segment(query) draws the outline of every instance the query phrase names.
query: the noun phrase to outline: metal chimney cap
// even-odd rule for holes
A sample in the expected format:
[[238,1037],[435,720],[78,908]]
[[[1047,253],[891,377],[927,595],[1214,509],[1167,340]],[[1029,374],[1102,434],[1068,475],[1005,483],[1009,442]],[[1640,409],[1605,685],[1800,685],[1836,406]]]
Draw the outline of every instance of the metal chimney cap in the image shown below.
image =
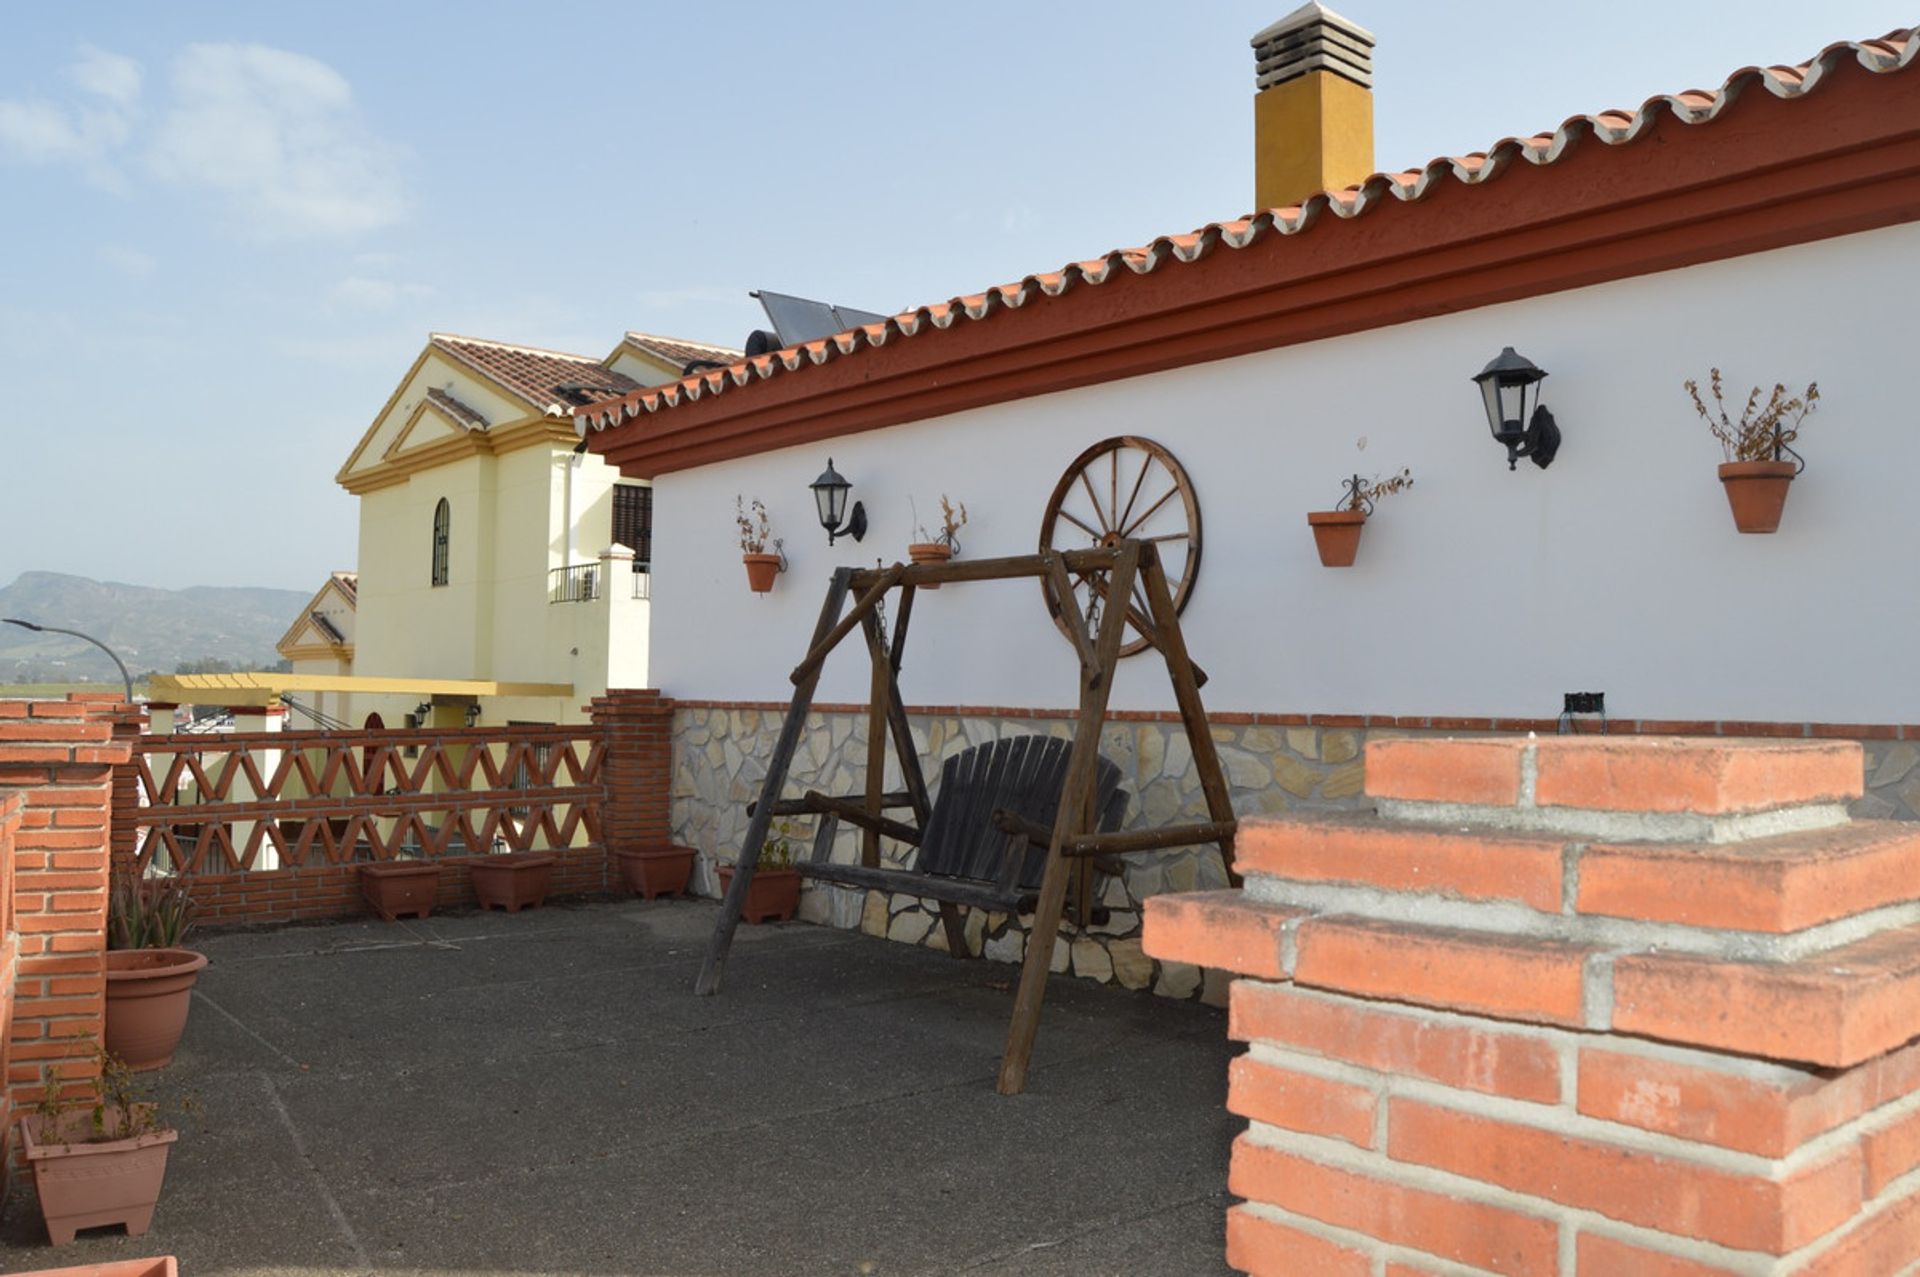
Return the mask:
[[1256,86],[1260,91],[1318,70],[1326,70],[1370,90],[1372,82],[1371,54],[1375,41],[1372,34],[1315,1],[1297,10],[1260,32],[1250,42],[1256,53]]

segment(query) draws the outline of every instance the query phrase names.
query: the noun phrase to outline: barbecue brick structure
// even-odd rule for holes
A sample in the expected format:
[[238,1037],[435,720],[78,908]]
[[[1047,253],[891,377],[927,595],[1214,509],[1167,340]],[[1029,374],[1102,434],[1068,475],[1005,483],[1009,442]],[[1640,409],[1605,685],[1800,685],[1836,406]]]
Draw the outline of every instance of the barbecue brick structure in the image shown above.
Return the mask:
[[1249,1048],[1232,1063],[1229,1108],[1249,1121],[1231,1153],[1228,1260],[1243,1272],[1581,1274],[1893,1274],[1920,1255],[1920,838],[1911,823],[1849,820],[1862,780],[1854,742],[1529,737],[1375,740],[1366,749],[1369,816],[1245,821],[1237,852],[1243,888],[1149,899],[1144,936],[1151,956],[1234,971],[1228,1032]]

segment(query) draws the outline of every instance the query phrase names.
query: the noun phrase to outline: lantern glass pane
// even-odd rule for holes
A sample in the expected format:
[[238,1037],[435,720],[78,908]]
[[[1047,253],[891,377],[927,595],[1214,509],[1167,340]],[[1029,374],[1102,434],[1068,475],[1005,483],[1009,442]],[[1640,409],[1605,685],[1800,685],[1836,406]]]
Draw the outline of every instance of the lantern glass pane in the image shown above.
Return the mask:
[[835,485],[815,485],[814,490],[819,518],[823,526],[829,529],[838,528],[846,489]]

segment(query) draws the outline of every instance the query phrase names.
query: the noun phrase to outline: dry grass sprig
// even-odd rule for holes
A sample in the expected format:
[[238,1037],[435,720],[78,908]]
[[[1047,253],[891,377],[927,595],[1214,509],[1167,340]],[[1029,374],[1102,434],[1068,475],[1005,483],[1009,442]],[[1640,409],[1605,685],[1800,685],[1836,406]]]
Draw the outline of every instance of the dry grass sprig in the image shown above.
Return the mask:
[[1736,421],[1730,415],[1724,398],[1722,371],[1716,367],[1710,370],[1711,409],[1702,397],[1697,381],[1689,378],[1684,385],[1697,411],[1723,449],[1727,462],[1779,460],[1782,454],[1797,438],[1803,419],[1816,410],[1820,397],[1817,383],[1811,383],[1799,396],[1789,396],[1785,385],[1776,383],[1764,404],[1761,400],[1762,388],[1757,386],[1750,391]]

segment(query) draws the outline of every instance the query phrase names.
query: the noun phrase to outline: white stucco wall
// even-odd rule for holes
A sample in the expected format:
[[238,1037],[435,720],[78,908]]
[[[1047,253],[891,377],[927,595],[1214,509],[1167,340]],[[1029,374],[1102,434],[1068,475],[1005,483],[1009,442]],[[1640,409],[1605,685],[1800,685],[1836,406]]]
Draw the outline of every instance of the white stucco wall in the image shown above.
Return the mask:
[[[942,490],[966,501],[973,518],[962,537],[969,558],[1032,551],[1049,489],[1075,454],[1108,435],[1142,434],[1172,448],[1196,483],[1205,522],[1205,557],[1185,623],[1190,649],[1214,677],[1204,694],[1211,709],[1397,714],[1553,716],[1565,690],[1603,690],[1616,717],[1920,722],[1920,685],[1909,664],[1917,623],[1914,476],[1920,469],[1920,411],[1911,387],[1920,226],[1909,225],[998,406],[665,476],[657,482],[652,678],[672,696],[785,700],[833,566],[904,558],[913,495],[925,520]],[[902,689],[910,702],[1040,706],[1072,704],[1075,668],[1031,581],[945,588],[917,599]],[[1717,364],[1732,387],[1820,382],[1822,401],[1802,440],[1811,468],[1793,486],[1778,535],[1737,535],[1714,471],[1722,456],[1681,389]],[[1566,435],[1554,467],[1509,473],[1469,378],[1508,343],[1549,371],[1544,397]],[[1393,472],[1410,465],[1417,486],[1382,503],[1351,570],[1319,566],[1304,515],[1334,505],[1346,474]],[[768,597],[748,593],[731,522],[735,493],[766,500],[793,567]],[[806,486],[831,455],[872,519],[866,541],[827,547]],[[1126,661],[1115,689],[1116,708],[1170,708],[1163,671],[1149,652]],[[849,642],[827,666],[821,700],[865,700],[862,647]]]

